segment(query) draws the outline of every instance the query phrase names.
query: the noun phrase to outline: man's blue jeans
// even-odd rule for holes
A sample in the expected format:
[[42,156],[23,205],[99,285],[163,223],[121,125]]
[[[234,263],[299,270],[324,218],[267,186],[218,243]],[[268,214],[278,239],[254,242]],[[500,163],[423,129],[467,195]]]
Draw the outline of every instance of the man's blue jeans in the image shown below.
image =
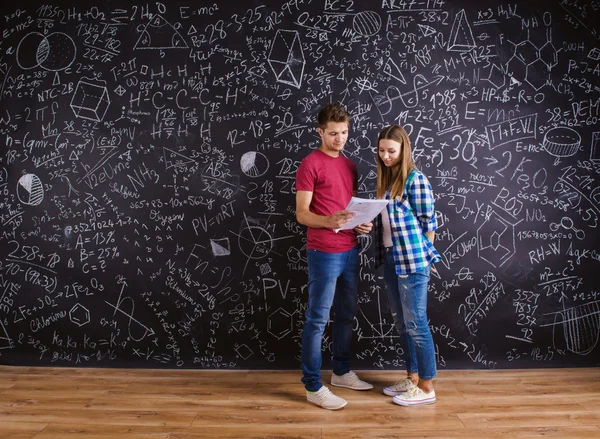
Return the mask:
[[396,328],[400,336],[404,359],[408,373],[418,373],[421,379],[433,379],[436,375],[436,365],[434,345],[428,322],[427,311],[427,288],[430,277],[431,266],[426,267],[414,273],[403,275],[396,275],[393,255],[393,251],[390,247],[386,252],[384,267],[384,276],[389,303]]
[[302,381],[309,392],[317,391],[322,387],[320,370],[322,365],[322,343],[325,327],[328,322],[332,303],[334,308],[332,351],[332,369],[335,374],[342,375],[350,371],[350,344],[357,307],[357,286],[359,270],[358,246],[349,251],[340,253],[328,253],[315,250],[307,250],[308,276],[308,307],[303,331],[301,356],[303,376]]

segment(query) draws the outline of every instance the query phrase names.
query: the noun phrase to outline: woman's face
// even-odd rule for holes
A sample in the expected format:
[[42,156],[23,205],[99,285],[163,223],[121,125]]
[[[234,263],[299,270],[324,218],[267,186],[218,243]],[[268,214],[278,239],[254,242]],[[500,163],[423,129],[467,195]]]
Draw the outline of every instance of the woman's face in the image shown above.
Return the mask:
[[383,162],[386,167],[394,169],[400,165],[401,159],[401,151],[402,147],[400,143],[394,140],[388,139],[383,139],[379,141],[378,152],[380,158]]

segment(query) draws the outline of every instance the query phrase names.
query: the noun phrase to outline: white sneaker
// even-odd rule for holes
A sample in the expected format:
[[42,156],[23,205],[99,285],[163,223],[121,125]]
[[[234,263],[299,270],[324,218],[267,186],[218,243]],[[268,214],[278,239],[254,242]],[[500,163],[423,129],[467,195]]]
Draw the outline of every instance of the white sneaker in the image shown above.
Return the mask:
[[436,397],[434,389],[430,393],[426,393],[418,387],[416,386],[399,395],[394,396],[392,399],[393,403],[403,406],[412,406],[426,404],[431,404],[436,401]]
[[399,395],[409,390],[416,385],[411,381],[411,379],[407,377],[396,382],[394,385],[383,388],[383,393],[388,396],[394,396]]
[[332,410],[337,410],[342,408],[348,404],[346,400],[335,395],[326,387],[326,386],[322,386],[317,392],[312,392],[306,391],[307,399],[308,401],[321,407],[325,409]]
[[373,388],[373,385],[359,379],[356,373],[352,371],[340,376],[332,372],[331,384],[335,386],[348,388],[354,390],[368,390]]

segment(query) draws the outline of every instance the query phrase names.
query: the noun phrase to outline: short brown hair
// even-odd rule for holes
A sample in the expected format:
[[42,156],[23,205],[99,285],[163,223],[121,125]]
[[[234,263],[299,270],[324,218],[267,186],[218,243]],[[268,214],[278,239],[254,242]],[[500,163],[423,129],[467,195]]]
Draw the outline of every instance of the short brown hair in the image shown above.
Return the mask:
[[352,117],[350,113],[346,111],[344,107],[337,103],[330,103],[325,106],[319,111],[317,119],[318,125],[322,130],[326,126],[328,122],[335,122],[337,123],[344,122],[350,125],[351,119]]

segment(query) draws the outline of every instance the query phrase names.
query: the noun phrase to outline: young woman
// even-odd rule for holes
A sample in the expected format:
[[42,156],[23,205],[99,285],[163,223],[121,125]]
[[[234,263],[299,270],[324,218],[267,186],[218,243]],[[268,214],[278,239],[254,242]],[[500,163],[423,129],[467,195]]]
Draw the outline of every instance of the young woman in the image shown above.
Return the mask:
[[434,403],[436,398],[432,380],[436,375],[436,362],[432,336],[428,324],[427,309],[427,288],[433,263],[440,261],[441,257],[433,246],[436,224],[433,193],[429,181],[415,166],[412,159],[410,141],[406,132],[402,127],[392,125],[384,129],[379,135],[377,151],[377,198],[390,199],[389,204],[378,217],[375,222],[377,265],[384,264],[384,276],[389,303],[396,328],[400,337],[408,375],[382,391],[393,398],[393,402],[400,405],[409,406]]

